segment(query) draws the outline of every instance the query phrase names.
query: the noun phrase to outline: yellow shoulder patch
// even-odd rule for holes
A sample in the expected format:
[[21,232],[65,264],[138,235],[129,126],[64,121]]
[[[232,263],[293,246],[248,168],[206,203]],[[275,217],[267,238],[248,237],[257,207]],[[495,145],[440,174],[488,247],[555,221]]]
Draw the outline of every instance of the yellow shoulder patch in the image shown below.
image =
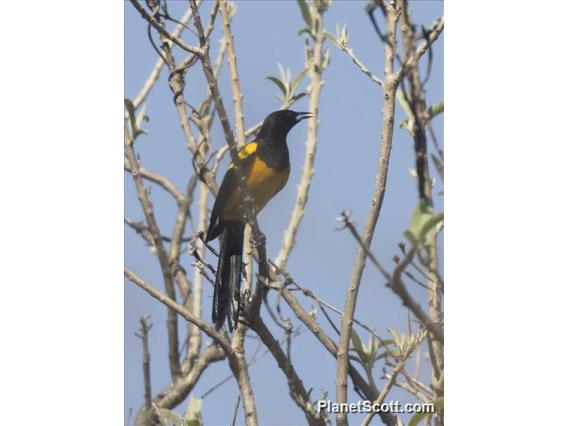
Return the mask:
[[258,143],[253,141],[245,145],[239,152],[239,157],[241,160],[246,158],[251,154],[255,152],[256,152]]
[[[243,160],[249,157],[250,155],[255,153],[257,149],[257,142],[253,141],[245,145],[238,153],[239,159]],[[231,162],[229,166],[229,169],[233,168],[234,166],[233,162]]]

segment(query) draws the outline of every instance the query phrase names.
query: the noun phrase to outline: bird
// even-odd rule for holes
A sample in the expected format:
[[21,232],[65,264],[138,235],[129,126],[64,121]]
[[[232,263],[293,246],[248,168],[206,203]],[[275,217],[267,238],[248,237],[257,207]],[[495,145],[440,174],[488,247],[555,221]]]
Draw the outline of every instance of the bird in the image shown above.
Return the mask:
[[[238,319],[240,306],[240,290],[242,267],[243,242],[245,227],[247,222],[244,210],[244,196],[239,186],[235,165],[231,162],[224,176],[211,212],[208,230],[205,239],[206,243],[220,236],[220,247],[214,287],[212,310],[212,321],[217,331],[221,330],[226,318],[231,333]],[[255,212],[260,212],[273,197],[285,186],[290,174],[290,160],[286,138],[290,130],[302,120],[313,117],[312,113],[283,109],[271,113],[265,118],[255,139],[244,146],[238,152],[241,168],[249,193],[254,200]]]

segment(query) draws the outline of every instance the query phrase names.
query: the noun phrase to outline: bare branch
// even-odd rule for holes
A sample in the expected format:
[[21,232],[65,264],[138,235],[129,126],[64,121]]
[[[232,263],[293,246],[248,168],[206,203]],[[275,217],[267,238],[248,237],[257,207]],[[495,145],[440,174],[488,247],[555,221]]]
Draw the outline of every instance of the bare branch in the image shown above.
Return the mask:
[[187,185],[186,194],[183,200],[180,204],[176,218],[176,224],[172,235],[169,255],[170,263],[177,264],[179,260],[181,243],[189,211],[190,206],[193,200],[193,193],[197,183],[197,175],[193,175],[190,179]]
[[[399,15],[395,4],[385,5],[387,11],[388,21],[388,36],[389,42],[385,46],[385,74],[382,137],[382,143],[373,197],[367,218],[362,239],[365,247],[370,246],[385,194],[393,132],[395,105],[395,95],[398,84],[393,78],[394,74],[393,70],[396,40],[396,28]],[[349,343],[358,292],[367,256],[365,251],[360,244],[357,251],[347,292],[341,327],[341,333],[338,348],[337,375],[336,380],[337,403],[347,403],[347,389],[348,355]],[[337,413],[337,425],[342,426],[347,425],[347,418],[346,413]]]
[[[126,156],[131,169],[131,174],[135,184],[139,200],[143,210],[149,230],[152,236],[161,268],[164,284],[168,297],[175,301],[175,288],[173,280],[173,275],[170,266],[169,258],[165,250],[161,235],[161,233],[154,215],[153,206],[143,182],[138,161],[134,149],[133,143],[125,129],[125,134],[124,147]],[[181,373],[177,324],[177,317],[174,312],[170,309],[167,316],[168,341],[169,349],[170,373],[174,382]]]
[[225,359],[225,353],[219,346],[211,345],[205,349],[195,361],[189,373],[176,382],[170,385],[155,398],[154,402],[159,406],[163,408],[172,408],[183,402],[194,388],[202,374],[211,363]]
[[237,57],[232,33],[230,25],[230,13],[229,9],[230,5],[228,1],[220,1],[220,10],[223,20],[223,26],[224,36],[227,47],[227,61],[229,65],[229,69],[231,78],[231,86],[233,97],[233,102],[235,114],[235,129],[237,145],[240,149],[246,143],[244,122],[243,103],[243,95],[240,87],[237,63]]
[[[199,216],[198,232],[206,232],[208,220],[208,216],[207,204],[209,193],[207,186],[200,181],[199,189],[198,218]],[[193,287],[193,304],[192,313],[200,318],[202,317],[202,291],[203,276],[200,269],[196,267],[194,270]],[[201,334],[199,328],[194,326],[188,330],[188,341],[187,360],[190,362],[199,353],[201,344]],[[196,249],[199,256],[203,257],[205,252],[204,244],[200,244],[196,241],[198,245]]]

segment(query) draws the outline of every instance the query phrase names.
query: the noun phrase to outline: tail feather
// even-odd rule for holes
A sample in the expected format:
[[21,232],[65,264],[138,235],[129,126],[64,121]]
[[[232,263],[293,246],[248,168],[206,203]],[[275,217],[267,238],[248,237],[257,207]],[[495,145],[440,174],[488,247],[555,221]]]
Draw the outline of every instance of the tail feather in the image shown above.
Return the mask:
[[242,267],[243,241],[245,224],[238,222],[225,222],[221,236],[220,250],[214,292],[212,319],[217,330],[221,328],[227,316],[229,329],[231,332],[235,326],[239,314],[240,298],[240,290]]

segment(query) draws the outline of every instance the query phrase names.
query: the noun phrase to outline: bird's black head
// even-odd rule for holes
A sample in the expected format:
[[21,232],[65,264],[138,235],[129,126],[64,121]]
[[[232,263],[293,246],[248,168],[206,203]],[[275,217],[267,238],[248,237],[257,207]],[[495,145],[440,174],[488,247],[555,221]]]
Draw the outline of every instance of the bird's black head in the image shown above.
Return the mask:
[[280,110],[270,113],[265,119],[258,135],[258,139],[276,139],[274,140],[284,139],[288,133],[296,124],[302,120],[314,116],[310,113],[304,112],[297,112],[290,110]]

